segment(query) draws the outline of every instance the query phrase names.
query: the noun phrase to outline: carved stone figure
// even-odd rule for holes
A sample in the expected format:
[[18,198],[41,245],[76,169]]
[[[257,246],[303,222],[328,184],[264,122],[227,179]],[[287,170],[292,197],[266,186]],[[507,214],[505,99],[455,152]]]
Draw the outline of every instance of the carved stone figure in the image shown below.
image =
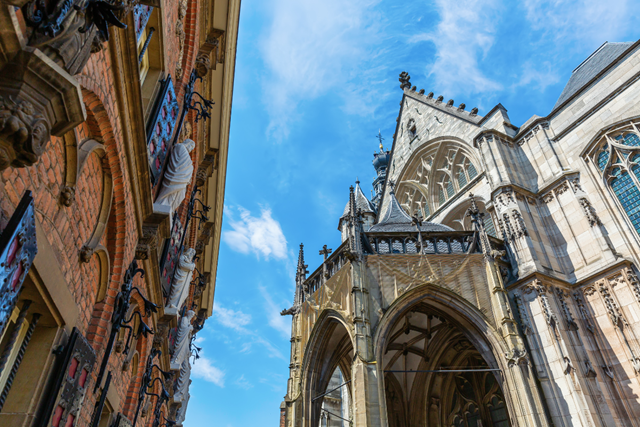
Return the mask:
[[180,375],[177,384],[175,393],[173,398],[175,402],[180,402],[184,400],[188,394],[191,382],[192,382],[190,378],[191,372],[191,365],[188,357],[183,362],[180,371]]
[[193,332],[193,326],[191,321],[195,315],[194,311],[190,310],[181,319],[176,340],[173,354],[170,365],[172,370],[177,370],[181,369],[182,364],[186,358],[188,358],[190,354],[190,345]]
[[174,276],[169,300],[164,313],[170,314],[174,313],[176,314],[188,296],[194,269],[196,265],[193,261],[196,252],[193,248],[189,248],[180,258],[179,264]]
[[177,144],[173,148],[164,176],[163,182],[155,203],[170,206],[171,216],[180,205],[185,198],[186,194],[186,189],[191,181],[194,169],[190,153],[195,147],[195,142],[190,139],[186,139],[183,143]]
[[188,392],[186,398],[182,403],[182,405],[178,411],[176,418],[176,425],[178,426],[182,426],[183,422],[185,421],[187,408],[190,397],[190,395]]
[[40,156],[44,151],[50,136],[50,127],[45,117],[36,111],[30,102],[18,100],[17,102],[12,99],[0,96],[0,171],[10,167],[24,167],[32,165],[37,162]]

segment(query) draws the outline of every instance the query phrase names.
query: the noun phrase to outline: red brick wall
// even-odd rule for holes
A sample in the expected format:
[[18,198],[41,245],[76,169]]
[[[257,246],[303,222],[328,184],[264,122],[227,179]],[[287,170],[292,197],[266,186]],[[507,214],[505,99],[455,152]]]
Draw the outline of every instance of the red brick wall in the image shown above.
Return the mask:
[[[25,191],[30,189],[34,195],[37,221],[41,224],[49,244],[54,248],[58,263],[79,311],[78,327],[92,344],[97,354],[97,363],[101,362],[111,326],[110,321],[114,303],[124,272],[134,256],[138,235],[130,179],[138,173],[128,170],[124,138],[120,113],[116,97],[119,92],[115,85],[108,43],[105,49],[93,55],[81,73],[74,77],[80,82],[88,119],[74,130],[78,145],[90,137],[104,144],[106,153],[102,159],[97,153],[91,154],[77,179],[75,204],[68,208],[59,202],[61,191],[66,182],[66,167],[77,167],[67,163],[65,140],[53,136],[39,162],[32,167],[19,169],[10,168],[2,172],[0,182],[0,208],[5,219],[10,217]],[[100,262],[95,254],[88,263],[80,263],[79,251],[90,238],[97,223],[102,201],[103,173],[109,174],[113,182],[113,198],[107,228],[100,242],[108,249],[110,260],[109,285],[104,302],[96,303],[100,274]],[[132,418],[137,404],[137,394],[152,340],[141,338],[136,348],[139,354],[139,364],[136,378],[130,378],[132,369],[122,372],[124,355],[113,353],[107,368],[114,374],[111,386],[121,397],[121,408],[113,408]],[[174,75],[179,53],[179,46],[175,31],[179,1],[164,2],[164,59],[166,72]],[[187,81],[198,49],[198,0],[189,0],[189,8],[184,21],[185,45],[183,60],[183,82]],[[92,393],[98,370],[96,366],[77,426],[88,425],[98,394]],[[143,279],[137,278],[135,283],[147,296],[146,284]],[[180,103],[184,92],[183,83],[176,83]],[[196,168],[198,162],[196,149],[192,154]],[[144,422],[137,425],[151,424],[151,416]],[[195,124],[192,139],[197,140]],[[186,215],[186,208],[179,211],[182,216]],[[186,241],[193,243],[193,236]]]

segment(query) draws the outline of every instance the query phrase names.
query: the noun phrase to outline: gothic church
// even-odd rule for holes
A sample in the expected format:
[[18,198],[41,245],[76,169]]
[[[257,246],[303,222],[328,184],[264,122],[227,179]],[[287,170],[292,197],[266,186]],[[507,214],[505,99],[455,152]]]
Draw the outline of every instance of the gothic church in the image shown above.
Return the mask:
[[574,70],[553,109],[544,117],[535,115],[519,127],[511,123],[505,108],[500,103],[485,115],[413,86],[406,71],[399,76],[402,97],[392,149],[374,154],[374,200],[368,200],[358,182],[352,191],[338,226],[343,242],[333,250],[323,248],[324,262],[309,275],[301,245],[297,270],[294,305],[281,314],[292,316],[291,359],[287,393],[281,408],[281,427],[358,426],[421,427],[640,426],[640,170],[640,43],[605,43]]

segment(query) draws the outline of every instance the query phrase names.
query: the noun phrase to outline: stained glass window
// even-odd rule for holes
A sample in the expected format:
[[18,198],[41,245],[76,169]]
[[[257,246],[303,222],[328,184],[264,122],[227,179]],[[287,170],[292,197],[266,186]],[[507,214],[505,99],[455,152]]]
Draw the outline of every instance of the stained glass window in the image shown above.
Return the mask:
[[467,180],[464,170],[460,169],[458,175],[458,180],[459,188],[461,189],[467,184]]
[[447,198],[451,198],[455,193],[455,190],[452,182],[450,180],[447,185]]
[[604,137],[615,143],[605,145],[599,149],[593,157],[597,165],[615,198],[619,201],[619,205],[626,214],[633,228],[640,234],[640,164],[640,138],[635,130],[635,126],[624,125],[627,131],[616,130],[616,133],[611,132],[610,136]]
[[[638,233],[640,233],[640,191],[631,178],[628,172],[620,169],[616,168],[612,175],[614,176],[610,183],[612,190],[620,202],[624,210],[627,214],[633,226]],[[637,174],[638,167],[636,165],[634,172]]]
[[598,166],[602,171],[605,168],[609,158],[609,153],[606,146],[605,146],[598,156]]
[[634,133],[625,133],[627,134],[617,136],[615,138],[619,143],[630,146],[640,146],[640,138]]
[[496,237],[496,233],[494,224],[491,215],[487,213],[484,214],[483,220],[485,231],[490,235]]
[[439,189],[439,201],[440,205],[444,204],[445,200],[444,192],[443,191],[441,186]]
[[474,179],[478,174],[476,169],[473,163],[469,162],[468,170],[469,176],[470,179]]

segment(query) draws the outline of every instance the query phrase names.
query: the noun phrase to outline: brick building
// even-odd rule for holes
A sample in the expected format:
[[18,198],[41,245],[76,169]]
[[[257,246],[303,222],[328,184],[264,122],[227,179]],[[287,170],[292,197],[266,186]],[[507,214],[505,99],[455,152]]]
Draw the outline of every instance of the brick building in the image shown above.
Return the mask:
[[222,213],[240,0],[48,0],[0,0],[0,359],[0,426],[102,427],[183,425],[188,401],[192,354],[198,350],[191,342],[212,311]]

